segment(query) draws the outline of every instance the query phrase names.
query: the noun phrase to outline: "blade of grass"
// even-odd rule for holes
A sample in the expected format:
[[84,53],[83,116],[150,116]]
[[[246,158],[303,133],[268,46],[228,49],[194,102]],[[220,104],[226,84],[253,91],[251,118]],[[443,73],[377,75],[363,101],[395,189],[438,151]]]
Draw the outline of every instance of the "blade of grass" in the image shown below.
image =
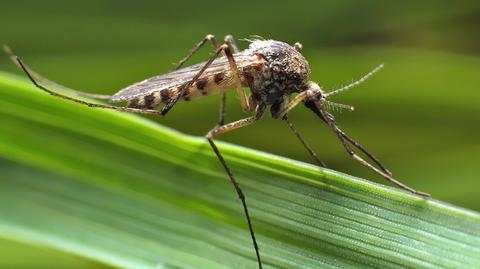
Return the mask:
[[[140,117],[118,112],[87,108],[54,98],[38,91],[26,82],[5,74],[0,74],[0,152],[2,173],[0,183],[0,237],[48,246],[94,259],[104,263],[126,268],[255,268],[256,261],[240,205],[221,167],[203,138],[191,137],[160,126]],[[219,143],[221,149],[246,193],[266,268],[480,268],[480,216],[476,213],[430,199],[424,200],[396,189],[375,184],[337,172],[229,144]]]

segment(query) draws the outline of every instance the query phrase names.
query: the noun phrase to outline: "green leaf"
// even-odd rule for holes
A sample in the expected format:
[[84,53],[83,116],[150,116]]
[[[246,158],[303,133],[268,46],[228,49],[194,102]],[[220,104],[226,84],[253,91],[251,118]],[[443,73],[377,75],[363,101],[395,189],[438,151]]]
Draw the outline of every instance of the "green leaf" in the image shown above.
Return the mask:
[[[0,78],[0,170],[0,237],[51,247],[123,268],[256,268],[256,260],[240,204],[225,174],[205,139],[182,134],[135,115],[85,107],[52,97],[37,90],[26,82],[3,73]],[[480,268],[480,214],[430,199],[423,199],[394,188],[379,185],[334,171],[224,143],[217,143],[245,192],[266,268]]]

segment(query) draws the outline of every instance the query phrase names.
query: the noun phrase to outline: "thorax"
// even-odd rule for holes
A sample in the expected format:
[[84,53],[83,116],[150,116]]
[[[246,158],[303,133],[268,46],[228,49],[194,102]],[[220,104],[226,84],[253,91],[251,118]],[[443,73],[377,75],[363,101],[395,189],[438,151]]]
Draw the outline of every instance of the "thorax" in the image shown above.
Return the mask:
[[248,49],[254,59],[253,64],[244,67],[242,71],[246,85],[251,89],[253,98],[255,98],[257,102],[261,102],[267,105],[273,104],[294,92],[300,91],[300,87],[308,77],[310,70],[307,62],[303,56],[291,46],[282,42],[270,40],[264,41],[254,41]]

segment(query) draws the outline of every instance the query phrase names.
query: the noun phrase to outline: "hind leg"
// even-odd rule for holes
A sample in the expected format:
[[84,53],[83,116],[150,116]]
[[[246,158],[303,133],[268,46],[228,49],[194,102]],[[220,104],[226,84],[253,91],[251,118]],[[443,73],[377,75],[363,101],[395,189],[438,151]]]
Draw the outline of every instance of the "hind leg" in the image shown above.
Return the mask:
[[42,76],[29,67],[23,62],[23,67],[18,63],[17,57],[8,46],[4,45],[3,49],[6,54],[15,65],[22,69],[26,69],[32,78],[39,82],[50,86],[60,90],[80,96],[90,98],[107,100],[112,96],[108,95],[94,94],[80,91],[72,89],[56,83]]

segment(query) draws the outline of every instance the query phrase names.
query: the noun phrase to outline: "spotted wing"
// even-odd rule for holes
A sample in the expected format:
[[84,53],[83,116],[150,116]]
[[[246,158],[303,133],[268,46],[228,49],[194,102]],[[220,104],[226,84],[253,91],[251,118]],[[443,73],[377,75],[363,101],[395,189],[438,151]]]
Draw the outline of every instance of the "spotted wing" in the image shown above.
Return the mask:
[[[164,74],[152,77],[140,82],[131,85],[123,89],[111,97],[110,101],[114,102],[127,101],[143,96],[149,95],[155,92],[180,87],[187,83],[202,69],[206,62],[200,63]],[[205,71],[200,78],[212,77],[219,73],[231,73],[230,67],[227,58],[224,56],[214,60],[210,66]],[[235,60],[239,69],[252,63],[252,55],[242,52],[234,55]]]

